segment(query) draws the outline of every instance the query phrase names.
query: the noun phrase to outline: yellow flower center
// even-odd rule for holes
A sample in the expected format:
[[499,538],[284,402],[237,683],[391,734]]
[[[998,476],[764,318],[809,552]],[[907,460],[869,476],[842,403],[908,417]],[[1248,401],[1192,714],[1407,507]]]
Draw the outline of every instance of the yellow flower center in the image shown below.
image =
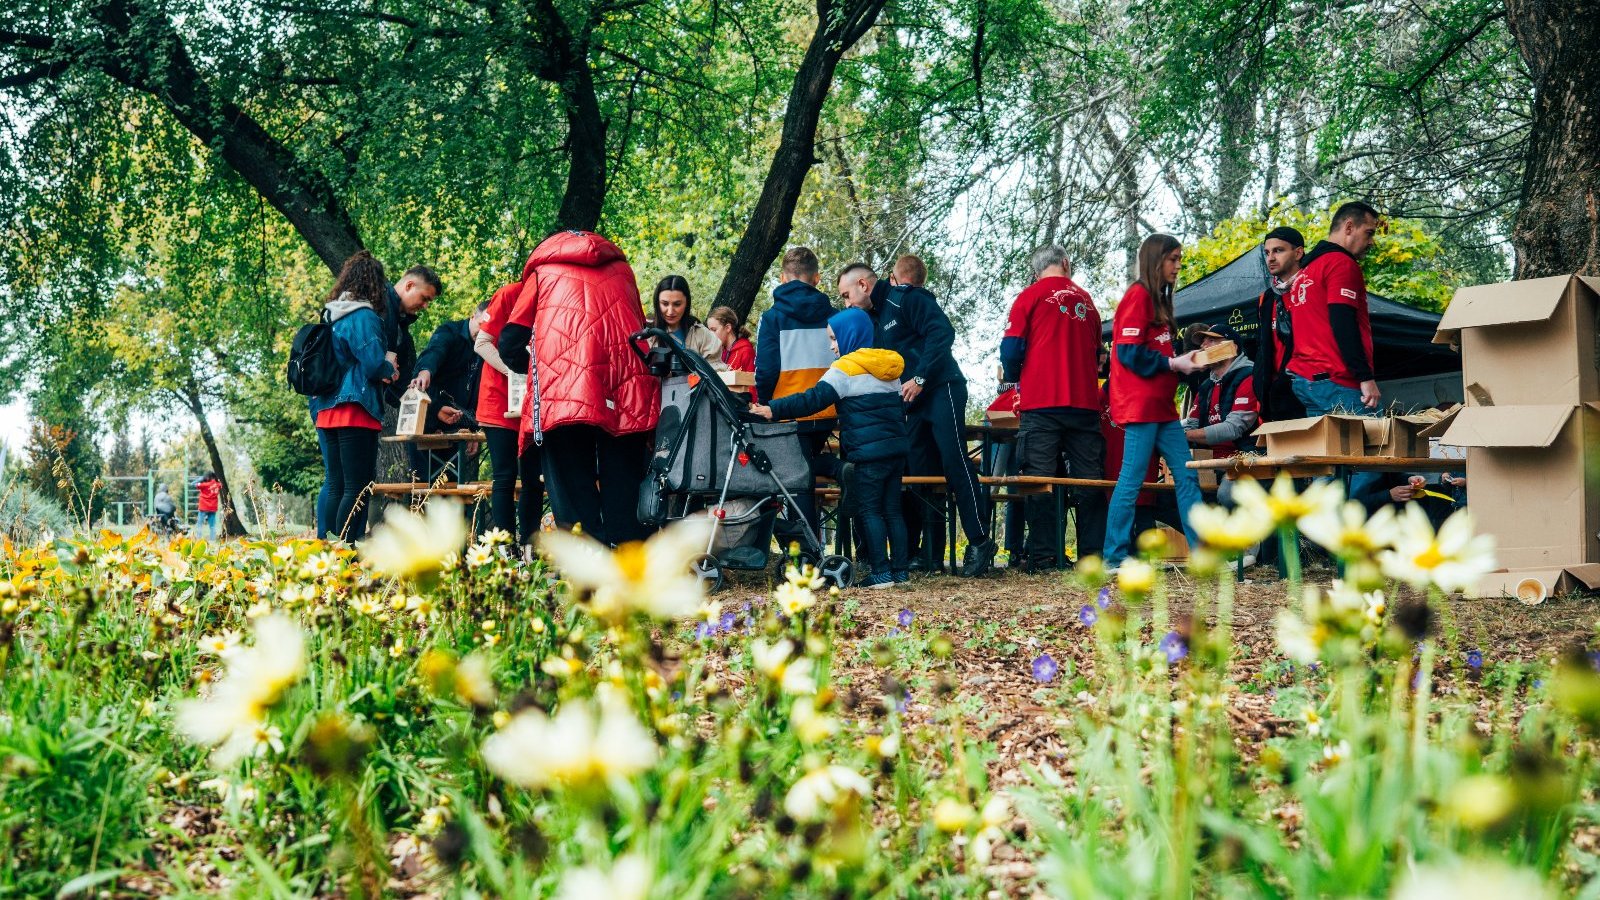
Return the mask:
[[618,547],[614,554],[614,559],[624,578],[628,581],[637,583],[644,581],[647,571],[648,556],[643,542],[627,542]]
[[1435,542],[1430,544],[1426,550],[1415,556],[1414,563],[1418,568],[1429,571],[1437,567],[1445,561],[1444,555],[1440,552],[1439,545]]

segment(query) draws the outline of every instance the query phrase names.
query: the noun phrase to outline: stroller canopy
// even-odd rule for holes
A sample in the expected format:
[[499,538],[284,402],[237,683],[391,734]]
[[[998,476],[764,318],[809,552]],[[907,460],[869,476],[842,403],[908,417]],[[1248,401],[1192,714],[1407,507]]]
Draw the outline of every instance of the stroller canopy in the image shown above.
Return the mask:
[[[1254,355],[1258,324],[1256,299],[1271,284],[1263,249],[1258,245],[1225,265],[1174,293],[1174,313],[1181,331],[1196,323],[1231,325],[1245,341],[1244,353]],[[1375,357],[1374,366],[1380,379],[1386,380],[1461,371],[1461,357],[1446,346],[1432,343],[1441,315],[1399,304],[1369,291],[1369,308]],[[1111,321],[1108,317],[1103,326],[1103,339],[1111,340]]]

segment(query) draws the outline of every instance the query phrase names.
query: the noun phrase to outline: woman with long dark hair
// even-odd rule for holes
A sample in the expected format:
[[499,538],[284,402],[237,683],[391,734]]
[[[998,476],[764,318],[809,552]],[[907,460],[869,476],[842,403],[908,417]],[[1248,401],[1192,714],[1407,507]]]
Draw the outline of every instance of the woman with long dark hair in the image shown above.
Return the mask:
[[727,368],[721,361],[722,343],[693,315],[690,285],[682,275],[667,275],[658,282],[654,291],[650,326],[667,331],[679,345],[705,359],[718,369]]
[[334,352],[341,372],[335,391],[309,398],[309,409],[317,429],[326,474],[316,509],[318,537],[333,535],[351,542],[365,538],[368,508],[364,498],[375,478],[382,410],[379,388],[399,375],[394,364],[387,359],[383,320],[388,288],[382,264],[364,249],[346,260],[324,306],[332,327]]
[[1186,464],[1191,457],[1175,400],[1181,376],[1195,371],[1192,353],[1174,354],[1175,327],[1172,294],[1182,256],[1181,244],[1171,235],[1155,234],[1145,239],[1138,252],[1138,280],[1130,285],[1115,310],[1109,387],[1111,419],[1125,430],[1122,464],[1110,502],[1104,546],[1104,563],[1114,570],[1129,554],[1133,536],[1136,501],[1153,454],[1159,453],[1174,477],[1180,518],[1191,547],[1199,544],[1188,523],[1189,510],[1202,499],[1196,475]]

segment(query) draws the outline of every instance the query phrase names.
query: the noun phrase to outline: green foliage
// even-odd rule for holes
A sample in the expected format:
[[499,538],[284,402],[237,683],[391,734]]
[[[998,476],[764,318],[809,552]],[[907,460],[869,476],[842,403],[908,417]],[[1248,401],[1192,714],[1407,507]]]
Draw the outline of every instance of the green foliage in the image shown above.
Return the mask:
[[[1422,309],[1442,312],[1461,283],[1460,276],[1446,266],[1446,251],[1442,241],[1417,220],[1385,219],[1373,247],[1361,261],[1369,290],[1393,300]],[[1308,251],[1328,234],[1333,208],[1312,212],[1280,206],[1263,215],[1250,215],[1224,220],[1208,235],[1185,247],[1179,285],[1195,281],[1260,245],[1263,235],[1273,228],[1286,225],[1297,229],[1306,237]]]
[[33,487],[18,480],[7,478],[0,488],[0,534],[18,543],[32,543],[45,534],[65,535],[73,531],[73,523],[64,507]]

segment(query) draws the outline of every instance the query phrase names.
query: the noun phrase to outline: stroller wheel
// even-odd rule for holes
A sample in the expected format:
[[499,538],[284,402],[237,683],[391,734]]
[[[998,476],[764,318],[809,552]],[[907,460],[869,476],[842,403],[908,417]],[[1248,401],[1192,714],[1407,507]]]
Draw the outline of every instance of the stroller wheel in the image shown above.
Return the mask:
[[702,554],[694,559],[690,565],[690,571],[697,579],[708,594],[720,590],[723,585],[724,579],[722,568],[716,557],[708,554]]
[[822,558],[818,567],[819,574],[832,585],[842,589],[850,587],[853,581],[853,563],[845,556],[829,555]]

